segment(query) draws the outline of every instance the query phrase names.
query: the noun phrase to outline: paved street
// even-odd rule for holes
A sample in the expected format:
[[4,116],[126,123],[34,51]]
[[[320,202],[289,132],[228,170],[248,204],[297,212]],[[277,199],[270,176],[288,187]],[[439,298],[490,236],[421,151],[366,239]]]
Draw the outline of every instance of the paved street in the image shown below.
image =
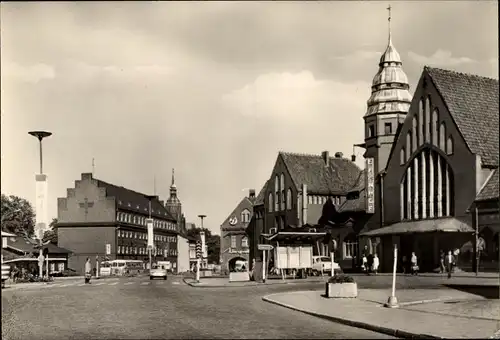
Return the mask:
[[333,323],[266,303],[260,298],[267,294],[294,290],[317,289],[323,286],[316,284],[279,285],[262,287],[228,288],[223,289],[195,288],[183,284],[180,277],[169,277],[168,281],[158,280],[150,281],[147,277],[94,280],[92,285],[83,285],[82,281],[67,280],[48,285],[18,289],[2,290],[2,339],[124,339],[141,338],[145,339],[162,338],[342,338],[391,338],[384,335]]

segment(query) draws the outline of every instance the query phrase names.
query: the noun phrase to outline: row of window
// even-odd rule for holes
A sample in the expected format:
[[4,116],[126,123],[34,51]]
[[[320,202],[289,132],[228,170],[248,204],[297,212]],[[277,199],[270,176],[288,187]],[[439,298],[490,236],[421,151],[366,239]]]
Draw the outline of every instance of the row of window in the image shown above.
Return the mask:
[[[236,235],[232,235],[231,238],[231,248],[238,248],[237,243],[237,239]],[[247,237],[243,237],[241,240],[241,248],[247,248],[248,246],[248,239]]]
[[[130,238],[134,239],[147,240],[147,233],[122,230],[118,230],[118,237],[125,238]],[[173,243],[177,241],[177,237],[175,236],[158,235],[154,235],[154,240],[157,241],[169,242]]]
[[[144,255],[148,255],[148,249],[145,247],[122,246],[118,246],[118,254],[123,254]],[[154,248],[152,251],[152,255],[157,256],[155,255],[172,256],[177,256],[177,250],[175,249],[164,248],[163,250],[159,248]]]
[[[287,210],[291,210],[292,208],[292,193],[291,189],[288,189],[287,192],[285,201],[285,190],[282,190],[281,195],[281,199],[280,197],[280,193],[278,192],[277,191],[274,195],[270,192],[268,199],[268,208],[269,212],[278,211],[280,211],[280,201],[281,203],[281,208],[282,211]],[[274,201],[274,206],[273,204]]]
[[[117,221],[144,226],[146,226],[148,217],[133,214],[122,212],[117,212]],[[154,228],[159,228],[169,230],[176,230],[176,224],[172,222],[157,219],[153,219],[153,224]]]
[[438,147],[448,155],[453,154],[454,150],[453,136],[446,136],[446,126],[444,122],[438,125],[439,119],[439,112],[436,107],[432,112],[432,120],[431,117],[431,110],[430,97],[426,97],[424,105],[424,99],[421,99],[419,106],[418,119],[416,114],[412,120],[412,129],[407,133],[406,140],[406,147],[403,147],[400,152],[400,164],[402,165],[409,161],[412,154],[416,151],[418,147],[426,143],[432,144]]
[[406,171],[400,184],[401,219],[409,220],[449,216],[453,215],[454,205],[453,194],[453,174],[451,168],[443,157],[434,150],[424,149],[421,153],[416,156]]

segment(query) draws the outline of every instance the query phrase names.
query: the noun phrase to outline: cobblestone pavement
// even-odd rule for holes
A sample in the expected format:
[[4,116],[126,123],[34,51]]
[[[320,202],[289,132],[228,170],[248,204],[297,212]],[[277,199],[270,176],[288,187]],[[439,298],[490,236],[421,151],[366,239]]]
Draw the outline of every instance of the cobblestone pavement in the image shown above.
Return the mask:
[[[170,278],[166,281],[143,278],[124,278],[102,281],[94,280],[91,285],[84,285],[81,280],[73,282],[60,282],[56,284],[23,289],[2,290],[2,340],[63,339],[175,339],[272,338],[321,338],[325,339],[340,338],[393,338],[381,334],[337,324],[268,304],[261,299],[264,294],[297,290],[297,285],[258,287],[216,289],[194,289],[182,283],[180,278]],[[300,289],[306,289],[307,285],[300,285]]]

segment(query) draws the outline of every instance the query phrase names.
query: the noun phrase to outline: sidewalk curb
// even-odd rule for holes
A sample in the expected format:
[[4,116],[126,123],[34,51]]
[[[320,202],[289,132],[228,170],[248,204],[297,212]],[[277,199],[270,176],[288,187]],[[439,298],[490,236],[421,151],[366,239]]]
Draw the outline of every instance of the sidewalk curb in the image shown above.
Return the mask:
[[278,282],[268,283],[264,284],[259,282],[251,281],[249,282],[256,282],[252,284],[242,285],[234,285],[230,283],[229,283],[225,285],[202,285],[191,282],[186,281],[186,278],[183,278],[183,282],[187,285],[196,288],[225,288],[229,287],[234,288],[257,287],[265,286],[280,285],[294,284],[317,283],[322,283],[326,281],[309,281],[287,282]]
[[302,309],[283,303],[270,299],[275,294],[271,294],[263,297],[262,298],[263,301],[273,304],[320,318],[334,322],[346,325],[353,327],[360,328],[395,337],[399,338],[410,339],[443,339],[440,337],[424,334],[420,334],[412,333],[401,330],[384,327],[362,322],[351,320],[344,318],[329,316],[309,311]]

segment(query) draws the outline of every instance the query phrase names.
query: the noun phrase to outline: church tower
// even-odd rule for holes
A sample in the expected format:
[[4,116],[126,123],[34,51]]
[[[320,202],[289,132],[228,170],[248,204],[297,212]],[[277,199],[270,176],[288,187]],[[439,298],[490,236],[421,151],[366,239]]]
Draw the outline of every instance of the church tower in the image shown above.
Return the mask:
[[407,77],[402,68],[402,61],[392,42],[391,29],[391,6],[388,7],[389,15],[388,19],[389,25],[388,44],[385,51],[382,55],[379,62],[379,69],[372,82],[372,92],[367,104],[367,111],[364,117],[365,123],[365,146],[366,150],[364,158],[374,158],[374,169],[375,175],[385,169],[388,161],[389,156],[399,125],[403,123],[408,112],[412,98],[409,92],[409,85]]
[[181,222],[182,216],[182,205],[178,197],[177,196],[177,188],[175,184],[175,173],[173,168],[172,170],[172,180],[170,188],[170,196],[167,201],[165,206],[172,216],[177,220],[178,224]]

